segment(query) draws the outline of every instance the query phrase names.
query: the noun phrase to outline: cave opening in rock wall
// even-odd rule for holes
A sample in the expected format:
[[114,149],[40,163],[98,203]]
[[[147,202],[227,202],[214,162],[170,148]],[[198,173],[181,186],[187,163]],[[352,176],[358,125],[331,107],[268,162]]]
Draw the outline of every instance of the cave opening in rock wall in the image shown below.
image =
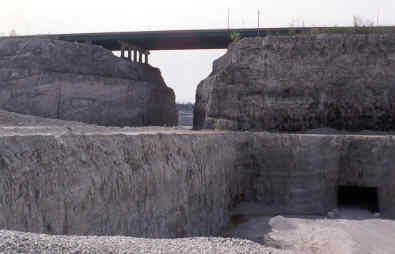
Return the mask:
[[376,187],[371,187],[349,186],[338,186],[337,191],[338,208],[355,208],[368,210],[373,213],[379,212],[378,192]]

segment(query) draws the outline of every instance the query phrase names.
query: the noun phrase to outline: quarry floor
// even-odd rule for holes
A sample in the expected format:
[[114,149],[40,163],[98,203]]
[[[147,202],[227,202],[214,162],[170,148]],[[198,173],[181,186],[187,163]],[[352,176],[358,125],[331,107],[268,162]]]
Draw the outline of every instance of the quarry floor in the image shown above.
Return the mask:
[[[223,234],[216,237],[200,237],[169,239],[157,239],[114,236],[69,236],[36,234],[12,231],[0,231],[0,253],[119,253],[177,253],[216,254],[223,253],[296,254],[390,254],[395,253],[395,221],[377,218],[367,211],[347,208],[339,211],[339,218],[333,219],[314,216],[268,216],[250,213],[246,210],[245,214],[239,214],[233,218],[229,228]],[[243,206],[235,210],[239,212],[247,207]]]
[[344,254],[353,253],[364,254],[395,253],[395,221],[375,217],[374,215],[367,210],[359,208],[340,208],[337,218],[330,218],[319,216],[297,216],[299,215],[270,216],[263,214],[257,214],[257,204],[251,203],[242,203],[238,208],[234,209],[231,222],[226,229],[224,229],[223,235],[227,237],[246,239],[272,247],[282,249],[291,250],[295,253],[314,254],[314,253],[325,254],[331,254],[335,253]]

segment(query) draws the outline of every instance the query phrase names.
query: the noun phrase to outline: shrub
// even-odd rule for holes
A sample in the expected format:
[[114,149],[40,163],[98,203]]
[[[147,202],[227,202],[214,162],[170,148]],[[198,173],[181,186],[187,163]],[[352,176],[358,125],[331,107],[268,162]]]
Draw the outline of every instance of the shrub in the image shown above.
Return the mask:
[[241,36],[240,33],[235,32],[231,32],[230,34],[230,38],[232,42],[236,42],[240,40],[241,40]]

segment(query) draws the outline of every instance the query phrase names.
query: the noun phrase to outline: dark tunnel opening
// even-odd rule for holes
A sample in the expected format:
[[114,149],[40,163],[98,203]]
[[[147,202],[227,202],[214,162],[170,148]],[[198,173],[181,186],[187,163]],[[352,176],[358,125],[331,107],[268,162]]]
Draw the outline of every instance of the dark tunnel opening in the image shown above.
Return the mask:
[[337,192],[338,206],[340,208],[353,208],[366,209],[373,213],[379,212],[378,193],[377,188],[373,187],[369,187],[347,186],[338,186],[338,194]]

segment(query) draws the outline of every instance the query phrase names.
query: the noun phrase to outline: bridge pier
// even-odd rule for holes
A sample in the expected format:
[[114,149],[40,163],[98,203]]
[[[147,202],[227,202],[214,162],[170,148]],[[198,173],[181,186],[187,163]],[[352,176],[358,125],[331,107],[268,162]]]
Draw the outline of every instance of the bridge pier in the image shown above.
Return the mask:
[[137,50],[135,49],[133,49],[133,61],[136,62],[137,62]]
[[[119,41],[121,48],[121,58],[126,59],[126,58],[131,61],[138,63],[143,63],[148,64],[148,55],[151,53],[147,50],[143,49],[136,46],[123,41]],[[126,55],[126,50],[127,52],[127,58]],[[133,53],[133,57],[132,55]]]
[[142,63],[143,61],[143,51],[142,53],[139,49],[139,63]]

